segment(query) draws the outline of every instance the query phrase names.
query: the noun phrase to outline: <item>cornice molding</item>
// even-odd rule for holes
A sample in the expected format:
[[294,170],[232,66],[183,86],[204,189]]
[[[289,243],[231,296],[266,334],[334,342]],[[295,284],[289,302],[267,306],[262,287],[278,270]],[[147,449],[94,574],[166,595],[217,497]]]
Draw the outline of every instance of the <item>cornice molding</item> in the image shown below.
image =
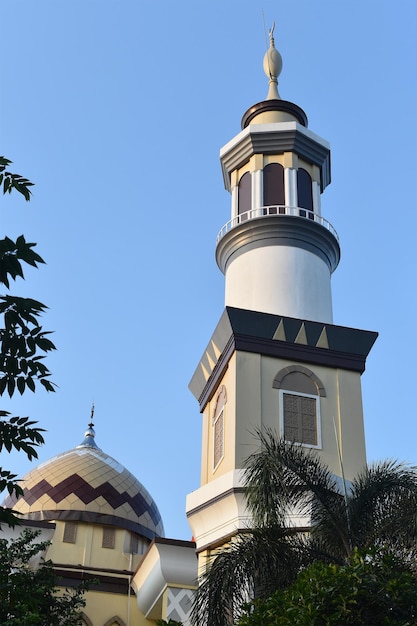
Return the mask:
[[316,221],[296,216],[280,215],[272,215],[243,221],[233,228],[220,239],[216,248],[216,261],[223,274],[231,257],[246,253],[250,249],[255,248],[280,245],[298,247],[313,253],[326,263],[331,273],[336,269],[340,259],[340,245],[333,233]]
[[265,124],[254,124],[249,126],[221,149],[220,157],[225,187],[230,193],[231,189],[231,172],[239,168],[246,163],[253,154],[281,154],[285,152],[293,152],[306,161],[320,167],[321,191],[331,182],[330,149],[329,143],[296,122],[280,122]]

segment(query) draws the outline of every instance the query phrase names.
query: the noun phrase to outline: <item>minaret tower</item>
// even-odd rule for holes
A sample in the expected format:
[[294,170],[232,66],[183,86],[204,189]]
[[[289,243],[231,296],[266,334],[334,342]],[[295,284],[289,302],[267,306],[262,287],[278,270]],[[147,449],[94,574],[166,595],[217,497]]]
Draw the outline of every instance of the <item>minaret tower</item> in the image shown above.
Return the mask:
[[278,79],[282,66],[281,56],[274,45],[273,27],[270,32],[270,46],[264,58],[264,69],[269,81],[268,98],[248,109],[241,120],[242,131],[220,150],[220,157],[225,187],[231,194],[231,218],[220,231],[216,243],[216,261],[225,276],[225,309],[190,383],[190,388],[199,403],[203,418],[201,487],[187,497],[187,514],[200,554],[222,543],[248,524],[242,488],[242,470],[245,460],[257,446],[254,431],[270,427],[286,439],[317,450],[336,475],[341,475],[341,458],[346,479],[351,479],[366,462],[360,377],[364,370],[366,358],[376,338],[377,333],[333,325],[331,289],[331,275],[340,261],[339,241],[335,228],[321,215],[321,194],[330,182],[330,145],[307,128],[307,116],[300,107],[279,97]]
[[225,277],[226,287],[226,305],[240,308],[332,323],[332,305],[330,278],[339,263],[340,251],[337,233],[329,222],[321,216],[320,195],[330,182],[330,148],[328,143],[307,129],[307,115],[296,105],[280,98],[278,92],[278,79],[282,66],[281,56],[275,47],[272,29],[270,35],[270,47],[264,57],[264,70],[269,79],[268,99],[251,107],[242,117],[242,131],[220,151],[225,188],[232,193],[232,219],[222,228],[217,239],[216,260]]

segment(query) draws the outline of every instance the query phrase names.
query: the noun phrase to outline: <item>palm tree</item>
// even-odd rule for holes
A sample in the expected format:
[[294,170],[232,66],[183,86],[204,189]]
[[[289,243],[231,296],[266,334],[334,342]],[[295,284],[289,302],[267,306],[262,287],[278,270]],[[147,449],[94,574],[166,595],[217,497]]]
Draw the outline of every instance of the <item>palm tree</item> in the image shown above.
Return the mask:
[[[288,586],[303,568],[315,561],[343,564],[347,562],[354,549],[366,549],[372,546],[383,546],[399,554],[406,552],[408,557],[413,553],[417,534],[417,468],[400,462],[386,461],[369,466],[349,484],[333,474],[321,460],[316,451],[283,441],[272,430],[263,433],[257,432],[260,443],[259,450],[248,458],[246,464],[247,503],[253,519],[253,528],[231,540],[228,545],[217,550],[208,561],[196,595],[193,614],[194,622],[200,626],[229,626],[235,623],[241,612],[242,604],[255,597],[266,597],[277,589]],[[305,518],[307,528],[294,525],[295,516]]]

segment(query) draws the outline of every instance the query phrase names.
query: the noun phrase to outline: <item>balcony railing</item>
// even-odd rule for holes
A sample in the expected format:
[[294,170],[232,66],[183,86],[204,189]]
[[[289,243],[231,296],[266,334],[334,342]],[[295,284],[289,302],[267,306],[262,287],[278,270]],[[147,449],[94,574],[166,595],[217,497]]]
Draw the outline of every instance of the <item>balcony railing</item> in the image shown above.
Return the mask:
[[276,205],[272,205],[250,210],[237,216],[225,224],[217,235],[216,244],[231,230],[240,224],[246,221],[272,216],[276,217],[287,216],[304,219],[316,222],[329,231],[339,241],[338,234],[330,222],[321,216],[305,208]]

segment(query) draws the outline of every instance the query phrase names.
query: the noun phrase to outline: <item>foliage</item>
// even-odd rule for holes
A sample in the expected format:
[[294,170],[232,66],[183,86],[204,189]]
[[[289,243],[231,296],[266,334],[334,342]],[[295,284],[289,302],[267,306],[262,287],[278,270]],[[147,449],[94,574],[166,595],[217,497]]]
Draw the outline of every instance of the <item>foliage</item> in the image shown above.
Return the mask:
[[294,582],[301,571],[316,561],[341,566],[348,564],[356,550],[367,550],[374,546],[383,547],[393,553],[404,555],[408,558],[416,558],[417,469],[404,464],[387,461],[368,467],[349,484],[343,484],[320,459],[316,452],[281,440],[273,432],[257,433],[260,440],[259,450],[248,458],[246,465],[246,486],[247,504],[253,520],[253,528],[235,538],[226,546],[218,549],[207,564],[207,568],[201,577],[193,608],[193,620],[201,626],[230,626],[240,617],[244,603],[254,598],[264,598]]
[[413,548],[417,533],[417,468],[400,462],[384,461],[367,466],[350,482],[343,485],[341,479],[335,476],[314,450],[308,449],[295,444],[291,445],[276,436],[272,430],[259,435],[261,448],[247,459],[246,483],[248,490],[248,503],[256,525],[279,523],[285,527],[295,513],[309,519],[309,547],[313,555],[325,555],[328,560],[343,564],[355,548],[365,549],[370,546],[380,544]]
[[22,194],[28,202],[31,194],[30,186],[34,186],[32,182],[18,174],[12,173],[5,169],[13,163],[3,156],[0,156],[0,186],[3,185],[3,194],[10,193],[15,190]]
[[277,591],[266,599],[255,600],[247,607],[246,612],[239,622],[239,626],[323,626],[405,626],[417,623],[417,575],[407,563],[385,550],[371,549],[365,552],[354,550],[346,565],[315,563],[301,573],[295,582],[287,589]]
[[177,621],[173,620],[170,619],[169,621],[161,620],[157,620],[157,626],[183,626],[182,623]]
[[31,568],[31,561],[44,551],[49,544],[45,542],[34,542],[40,531],[25,530],[16,540],[9,541],[0,538],[0,625],[6,624],[10,626],[75,626],[80,623],[81,609],[86,605],[83,596],[86,586],[82,586],[72,589],[66,589],[64,593],[58,595],[56,587],[60,583],[54,572],[52,562],[42,560],[37,568]]
[[[7,393],[11,398],[17,389],[21,395],[28,389],[34,393],[38,382],[48,393],[55,390],[54,384],[49,380],[50,372],[44,363],[45,353],[54,350],[55,346],[49,338],[50,333],[41,327],[40,318],[47,308],[43,303],[29,298],[4,295],[0,297],[0,314],[3,320],[0,330],[0,395]],[[10,413],[0,410],[0,452],[14,449],[25,453],[29,460],[38,457],[36,448],[44,442],[42,434],[43,430],[27,417],[9,417]],[[24,279],[23,263],[36,268],[45,261],[33,249],[36,244],[27,242],[22,234],[14,241],[7,237],[0,241],[0,283],[9,289],[11,280]],[[28,202],[31,195],[30,188],[33,184],[29,180],[6,169],[12,162],[0,156],[0,183],[3,187],[3,193],[11,193],[12,189],[22,194]],[[18,496],[23,493],[15,474],[0,466],[0,492],[5,490],[11,495]],[[0,522],[13,526],[19,520],[10,508],[0,506]]]
[[294,533],[292,529],[286,529],[277,524],[250,529],[237,536],[227,545],[218,549],[208,557],[206,574],[201,577],[193,608],[194,623],[214,625],[234,623],[241,613],[241,606],[247,602],[255,588],[257,594],[268,595],[276,589],[287,585],[294,581],[301,567],[309,562],[305,560],[305,536]]

